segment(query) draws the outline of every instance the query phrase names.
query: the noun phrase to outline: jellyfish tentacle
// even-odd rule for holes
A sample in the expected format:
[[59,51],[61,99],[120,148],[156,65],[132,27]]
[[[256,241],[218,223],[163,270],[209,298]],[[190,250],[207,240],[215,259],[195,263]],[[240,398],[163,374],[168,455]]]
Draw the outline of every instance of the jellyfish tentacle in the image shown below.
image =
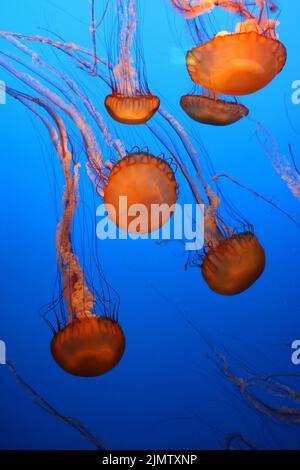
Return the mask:
[[[91,72],[93,69],[93,59],[94,61],[93,53],[83,47],[81,47],[74,43],[65,42],[53,40],[49,38],[40,35],[32,36],[26,35],[19,33],[7,31],[0,31],[0,37],[5,37],[9,36],[14,37],[31,42],[37,42],[49,45],[60,50],[64,53],[68,55],[84,68],[86,68]],[[111,69],[110,64],[106,61],[102,59],[97,56],[95,61],[100,64],[105,66],[106,68]],[[81,58],[76,53],[82,54],[82,55],[90,57],[92,61],[88,62]],[[104,76],[96,75],[103,79]]]
[[62,166],[65,182],[65,188],[63,198],[63,216],[57,228],[56,239],[56,243],[58,259],[58,264],[61,269],[63,275],[64,295],[70,322],[83,318],[93,316],[93,311],[95,303],[95,298],[88,288],[83,271],[80,265],[78,258],[74,253],[71,238],[72,226],[74,217],[78,204],[78,192],[79,170],[80,164],[75,164],[73,175],[71,170],[72,156],[68,146],[68,137],[66,128],[63,121],[56,111],[45,101],[40,98],[32,98],[28,95],[19,98],[17,93],[9,89],[10,94],[21,101],[26,99],[44,109],[54,121],[59,133],[59,138],[54,127],[47,120],[46,121],[34,107],[31,108],[37,117],[46,125],[59,157]]
[[34,402],[42,409],[61,422],[71,427],[80,434],[81,438],[88,442],[92,445],[99,450],[105,451],[108,450],[107,446],[103,443],[88,430],[85,425],[76,419],[64,415],[58,411],[43,398],[32,386],[27,383],[19,373],[16,368],[13,362],[10,359],[7,364],[10,371],[13,375],[17,383],[21,385],[28,395],[33,398]]
[[205,193],[208,203],[206,204],[205,217],[205,221],[206,241],[211,240],[218,241],[223,238],[220,229],[216,214],[216,212],[220,204],[220,201],[218,197],[211,187],[207,184],[202,175],[202,171],[199,162],[199,157],[197,152],[190,140],[187,133],[179,122],[168,112],[161,107],[158,113],[162,116],[175,132],[181,141],[193,165],[197,175],[197,177]]
[[[291,192],[293,196],[300,200],[300,176],[299,172],[297,168],[294,164],[292,165],[286,156],[281,153],[278,147],[276,140],[261,122],[251,119],[256,124],[257,128],[257,132],[256,133],[258,141],[265,153],[271,162],[275,170],[286,184],[288,188]],[[292,158],[293,161],[293,155]]]
[[[72,103],[75,108],[77,103],[70,97],[69,89],[71,89],[75,95],[85,107],[95,122],[102,134],[109,147],[113,147],[118,153],[121,158],[125,155],[126,152],[124,146],[120,140],[115,140],[112,136],[107,126],[98,110],[95,107],[89,98],[79,88],[76,82],[68,77],[67,75],[59,71],[54,67],[41,59],[35,51],[29,48],[13,37],[6,36],[3,38],[13,43],[13,44],[31,58],[38,65],[49,70],[50,72],[60,80],[55,86],[63,95],[66,99]],[[46,76],[41,72],[30,66],[20,59],[13,58],[33,72],[39,75],[49,83],[53,85],[53,79]],[[70,88],[67,90],[62,89],[61,82],[62,81]],[[10,59],[12,55],[7,54]],[[101,166],[102,161],[97,164]],[[77,109],[79,113],[78,107]]]
[[[35,98],[9,89],[9,93],[15,98],[22,102],[29,100],[29,107],[46,126],[54,144],[61,162],[65,181],[65,188],[63,196],[63,215],[56,232],[56,241],[58,265],[62,273],[64,290],[63,294],[68,315],[68,319],[62,330],[59,322],[59,330],[54,336],[51,343],[51,351],[54,358],[61,368],[73,375],[83,377],[93,377],[101,375],[109,371],[117,365],[123,356],[125,348],[125,339],[123,331],[116,320],[107,316],[98,317],[95,312],[95,297],[88,286],[78,258],[74,253],[72,241],[72,228],[73,220],[78,204],[79,163],[73,163],[72,155],[68,147],[68,134],[64,123],[56,109],[45,100],[39,97]],[[56,128],[37,110],[36,106],[43,108],[55,123]]]
[[300,225],[295,218],[291,216],[288,212],[281,208],[275,203],[271,200],[265,196],[261,194],[249,187],[243,184],[235,178],[234,178],[226,173],[222,173],[212,177],[212,181],[217,181],[222,178],[225,178],[241,188],[249,192],[255,196],[261,199],[268,204],[283,214],[290,220],[300,229]]
[[116,83],[117,93],[125,96],[129,96],[133,95],[141,88],[136,71],[134,67],[134,60],[131,51],[134,37],[137,27],[137,18],[135,4],[135,0],[117,0],[117,10],[121,23],[121,27],[119,39],[119,51],[118,62],[113,71],[113,75]]
[[170,0],[173,6],[183,14],[187,19],[191,19],[212,12],[214,8],[218,7],[218,6],[231,13],[234,13],[245,17],[246,18],[253,18],[253,15],[243,6],[242,2],[238,1],[231,0],[195,0],[193,3],[189,0]]

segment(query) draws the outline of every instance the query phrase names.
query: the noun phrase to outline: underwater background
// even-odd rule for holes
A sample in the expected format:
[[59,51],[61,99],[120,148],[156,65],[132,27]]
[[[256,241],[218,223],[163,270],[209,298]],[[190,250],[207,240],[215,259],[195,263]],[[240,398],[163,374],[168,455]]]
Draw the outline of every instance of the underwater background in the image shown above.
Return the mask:
[[[291,343],[300,338],[299,265],[300,261],[299,228],[280,212],[252,194],[224,180],[221,186],[231,202],[253,226],[267,254],[267,265],[263,276],[247,291],[235,297],[221,297],[211,291],[204,282],[199,268],[184,269],[186,253],[180,244],[173,242],[158,245],[154,240],[97,242],[95,232],[95,211],[99,201],[81,166],[81,205],[74,229],[76,247],[88,276],[97,282],[97,272],[90,260],[91,245],[96,244],[103,271],[120,296],[120,321],[126,335],[127,345],[124,358],[114,370],[100,378],[84,380],[67,375],[54,363],[50,353],[51,332],[39,314],[39,309],[53,299],[57,269],[56,265],[55,232],[61,206],[62,178],[52,145],[42,126],[17,102],[9,98],[0,108],[1,160],[0,181],[0,206],[1,220],[0,243],[0,339],[6,342],[8,358],[12,359],[21,376],[62,414],[80,420],[111,449],[220,449],[226,436],[235,432],[247,437],[257,449],[299,449],[300,437],[297,427],[273,420],[259,413],[244,401],[213,363],[207,345],[185,319],[187,314],[217,347],[223,347],[231,358],[246,367],[250,365],[266,373],[300,374],[300,367],[291,363]],[[216,174],[225,172],[271,200],[300,221],[300,206],[271,164],[257,138],[256,125],[247,118],[224,129],[206,126],[188,120],[179,106],[180,97],[192,89],[185,65],[185,52],[190,45],[183,20],[175,14],[166,0],[141,0],[142,23],[140,33],[150,89],[187,129],[189,135],[206,148],[207,156],[202,155],[204,172],[209,176],[207,158],[213,163]],[[263,123],[275,139],[281,152],[288,156],[290,144],[300,167],[300,106],[292,103],[292,82],[300,80],[299,37],[300,4],[298,0],[285,0],[281,5],[279,34],[288,51],[287,65],[271,84],[259,92],[242,98],[252,118]],[[70,428],[44,412],[16,382],[7,366],[0,366],[0,449],[88,449],[93,448]],[[11,0],[0,5],[1,30],[20,32],[31,35],[54,32],[68,41],[90,48],[88,1]],[[111,129],[119,129],[104,112],[103,101],[108,91],[105,86],[72,67],[69,60],[40,45],[44,57],[82,82]],[[128,148],[149,146],[150,152],[158,154],[163,151],[144,128],[122,128],[120,132]],[[0,69],[0,80],[17,89],[19,84]],[[185,181],[179,175],[180,193],[189,196]],[[100,56],[105,56],[107,44],[99,40]],[[288,383],[297,389],[299,378],[293,377]]]

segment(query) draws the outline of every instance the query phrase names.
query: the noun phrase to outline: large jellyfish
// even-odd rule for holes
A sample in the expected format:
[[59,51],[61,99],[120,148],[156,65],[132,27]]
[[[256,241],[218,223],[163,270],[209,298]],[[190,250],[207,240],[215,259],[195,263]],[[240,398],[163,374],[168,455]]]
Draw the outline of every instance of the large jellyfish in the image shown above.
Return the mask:
[[[209,89],[202,87],[202,93],[198,94],[199,85],[197,85],[193,93],[182,96],[180,103],[182,108],[190,118],[203,124],[207,124],[217,126],[225,126],[233,124],[249,114],[248,108],[238,102],[236,98],[232,101]],[[186,18],[187,28],[193,43],[196,47],[205,39],[200,27],[202,18],[198,19],[196,14],[196,10],[199,15],[212,10],[212,2],[202,2],[196,5],[192,4],[186,5],[185,1],[170,1]],[[187,12],[189,10],[193,11],[193,15],[188,15]]]
[[[168,162],[161,158],[157,157],[145,152],[137,152],[130,154],[118,162],[113,168],[110,174],[107,184],[104,189],[104,201],[106,205],[109,218],[120,228],[131,233],[139,233],[143,234],[156,231],[166,223],[167,223],[170,217],[170,213],[174,212],[178,193],[178,186],[175,179],[173,171]],[[136,212],[138,211],[140,215],[136,220]],[[165,205],[166,210],[163,209]]]
[[113,119],[124,124],[144,124],[154,115],[160,106],[160,102],[159,98],[151,94],[146,81],[142,79],[140,72],[136,68],[137,60],[134,59],[133,48],[137,26],[136,0],[117,0],[117,15],[119,23],[119,29],[118,40],[119,38],[117,65],[111,67],[111,80],[112,94],[108,95],[105,100],[105,105],[108,112]]
[[224,8],[228,12],[237,14],[243,20],[237,24],[234,32],[218,31],[216,35],[207,42],[205,36],[201,44],[189,51],[186,59],[188,71],[193,81],[212,92],[235,96],[251,94],[263,88],[270,83],[285,65],[287,55],[285,47],[278,39],[276,29],[279,23],[277,20],[269,18],[269,13],[276,11],[275,2],[267,0],[256,0],[254,10],[251,4],[246,1],[232,1],[222,0],[206,2],[202,0],[193,2],[182,0],[171,0],[174,6],[181,11],[186,18],[190,19],[193,27],[199,38],[199,31],[203,30],[203,24],[201,16],[217,6]]

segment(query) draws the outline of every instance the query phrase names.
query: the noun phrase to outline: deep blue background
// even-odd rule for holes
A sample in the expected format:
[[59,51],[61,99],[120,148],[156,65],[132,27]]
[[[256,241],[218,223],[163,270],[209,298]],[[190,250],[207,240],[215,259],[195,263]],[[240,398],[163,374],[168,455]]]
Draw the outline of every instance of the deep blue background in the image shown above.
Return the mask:
[[[111,448],[182,448],[216,448],[220,445],[206,423],[210,424],[221,439],[234,430],[242,432],[259,446],[269,448],[294,447],[298,446],[297,431],[261,417],[238,399],[205,355],[207,351],[200,338],[182,318],[181,312],[187,312],[216,341],[257,367],[272,372],[279,367],[294,374],[300,370],[291,365],[290,342],[300,338],[299,303],[299,230],[285,217],[260,200],[227,182],[222,185],[246,218],[254,224],[256,232],[267,252],[267,268],[261,279],[248,291],[237,297],[223,298],[212,293],[203,282],[199,269],[184,271],[185,253],[176,243],[158,247],[154,242],[109,242],[99,247],[104,270],[121,297],[120,320],[128,337],[125,358],[115,370],[103,377],[91,380],[76,379],[63,373],[54,363],[49,352],[50,332],[38,314],[38,309],[51,300],[56,273],[56,257],[54,239],[57,217],[55,209],[61,194],[61,181],[55,155],[46,132],[21,105],[9,99],[7,105],[0,108],[1,156],[0,187],[0,208],[1,214],[0,251],[0,338],[6,341],[8,353],[25,379],[62,413],[79,418]],[[268,197],[299,219],[299,201],[294,199],[257,142],[254,124],[246,120],[228,128],[205,127],[187,120],[178,106],[179,97],[190,90],[191,84],[184,65],[184,48],[189,45],[183,21],[169,7],[166,0],[140,0],[143,19],[142,38],[151,90],[162,97],[163,104],[185,123],[190,134],[202,140],[218,173],[225,171],[245,184]],[[300,4],[298,0],[282,1],[280,37],[288,49],[288,62],[283,72],[264,90],[242,99],[250,108],[252,117],[263,122],[277,140],[280,150],[287,155],[289,142],[300,162],[299,125],[300,107],[291,104],[291,83],[300,78],[298,37],[299,33]],[[17,385],[5,366],[0,368],[0,449],[89,448],[73,431],[46,414]],[[39,0],[12,0],[1,4],[1,29],[36,34],[43,27],[62,35],[65,39],[90,47],[88,1],[65,0],[62,7],[57,1]],[[159,151],[145,130],[121,129],[127,147],[148,143],[155,152]],[[95,104],[101,108],[107,89],[99,82],[89,80],[88,85]],[[94,211],[92,192],[82,169],[82,186],[86,188],[85,203]],[[87,237],[83,238],[77,228],[78,250],[89,253]],[[55,55],[48,48],[40,48],[47,60],[58,63]],[[0,70],[0,77],[16,88],[17,83]],[[70,63],[61,55],[60,64],[67,71]],[[78,79],[83,81],[83,72],[71,70]],[[89,224],[81,213],[78,219]],[[54,185],[54,168],[58,175]],[[8,47],[1,42],[1,51]]]

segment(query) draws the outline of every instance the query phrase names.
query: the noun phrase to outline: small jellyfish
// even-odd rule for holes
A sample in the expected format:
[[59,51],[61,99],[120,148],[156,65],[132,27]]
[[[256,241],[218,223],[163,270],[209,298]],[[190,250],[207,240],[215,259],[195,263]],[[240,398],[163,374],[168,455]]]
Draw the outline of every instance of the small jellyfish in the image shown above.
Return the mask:
[[105,98],[105,106],[107,111],[112,118],[119,123],[130,125],[139,125],[144,124],[150,120],[160,107],[160,99],[156,96],[152,95],[149,89],[146,78],[145,73],[141,73],[141,64],[143,60],[140,56],[140,52],[136,46],[135,49],[136,58],[133,52],[135,38],[137,30],[137,23],[136,0],[117,0],[117,12],[119,24],[119,30],[117,36],[119,38],[117,64],[111,67],[111,85],[112,93]]
[[215,245],[208,249],[201,268],[203,277],[210,288],[215,292],[222,295],[229,296],[238,294],[246,290],[254,284],[264,271],[266,262],[265,252],[258,239],[254,234],[249,231],[232,235],[227,238],[221,240]]
[[144,124],[151,119],[159,108],[160,104],[159,98],[150,94],[144,95],[137,95],[125,96],[116,92],[107,96],[105,100],[105,107],[111,117],[116,121],[123,124],[136,125]]
[[186,95],[182,97],[180,102],[181,106],[188,116],[194,120],[203,124],[207,124],[217,126],[226,126],[237,122],[249,114],[248,108],[243,105],[236,102],[231,102],[213,97],[207,96],[203,95]]
[[[230,12],[245,16],[244,20],[237,24],[235,32],[220,31],[209,41],[189,51],[186,57],[187,69],[193,81],[214,92],[234,96],[246,95],[259,91],[271,82],[282,70],[286,62],[287,55],[285,46],[278,40],[276,29],[279,21],[268,19],[268,4],[265,0],[256,5],[260,12],[256,15],[247,10],[246,2],[242,2],[244,6],[241,12],[241,2],[218,2],[219,5],[227,9],[226,5],[232,3],[233,7],[229,9]],[[266,8],[267,13],[263,14]]]
[[[108,181],[104,189],[104,202],[106,206],[109,218],[119,227],[125,231],[131,233],[139,233],[143,234],[153,232],[157,230],[168,222],[175,209],[175,205],[178,197],[178,188],[172,167],[163,159],[152,155],[148,153],[140,151],[135,153],[131,153],[115,164],[110,173]],[[135,222],[137,211],[140,215],[138,222]]]

